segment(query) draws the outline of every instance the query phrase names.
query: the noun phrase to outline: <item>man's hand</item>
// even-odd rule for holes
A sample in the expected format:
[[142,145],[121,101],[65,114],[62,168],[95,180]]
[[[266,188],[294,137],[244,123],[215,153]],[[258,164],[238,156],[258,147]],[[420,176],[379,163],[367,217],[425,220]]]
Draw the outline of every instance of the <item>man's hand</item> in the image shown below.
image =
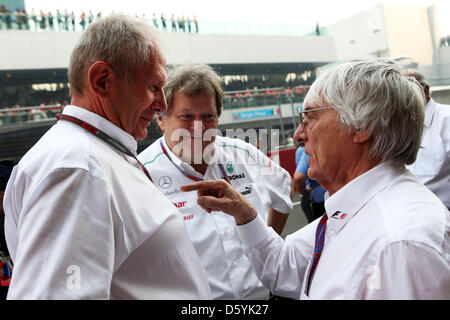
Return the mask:
[[241,193],[236,190],[228,183],[225,180],[221,179],[220,180],[202,181],[186,185],[180,187],[181,191],[188,192],[197,190],[198,198],[198,204],[205,210],[210,213],[212,211],[222,211],[234,217],[237,225],[243,225],[253,220],[257,216],[257,212]]

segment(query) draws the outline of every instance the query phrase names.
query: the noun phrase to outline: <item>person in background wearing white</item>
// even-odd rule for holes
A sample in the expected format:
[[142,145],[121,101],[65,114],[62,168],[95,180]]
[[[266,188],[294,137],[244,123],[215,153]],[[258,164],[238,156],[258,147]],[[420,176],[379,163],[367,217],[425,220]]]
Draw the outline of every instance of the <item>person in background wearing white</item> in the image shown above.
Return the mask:
[[71,90],[71,105],[66,106],[58,121],[27,153],[14,169],[6,190],[4,204],[6,216],[5,229],[7,242],[14,265],[8,299],[211,299],[211,294],[205,272],[191,243],[180,213],[152,183],[136,155],[137,141],[147,138],[147,128],[155,113],[164,112],[167,108],[162,88],[166,80],[166,63],[157,40],[155,30],[142,21],[123,15],[112,15],[92,23],[78,41],[72,53],[69,68],[69,79]]
[[198,202],[206,211],[219,210],[233,215],[252,265],[261,281],[276,294],[303,299],[450,299],[450,213],[438,197],[422,184],[404,167],[415,161],[420,144],[424,120],[424,96],[419,84],[412,78],[404,77],[404,71],[397,64],[369,61],[342,64],[326,71],[314,82],[304,101],[305,110],[300,113],[300,124],[294,135],[295,140],[305,142],[305,153],[310,155],[308,174],[326,189],[325,202],[326,214],[293,234],[287,236],[285,241],[266,226],[249,203],[222,180],[202,182],[181,187],[183,192],[198,190]]
[[415,70],[408,70],[408,76],[414,76],[423,89],[426,101],[424,128],[420,147],[416,161],[412,164],[406,167],[413,172],[419,181],[420,181],[439,197],[450,211],[450,105],[446,105],[437,103],[430,97],[430,87],[423,74]]
[[233,218],[219,211],[209,216],[196,202],[196,195],[179,192],[179,187],[192,181],[211,180],[224,178],[256,207],[263,220],[280,233],[292,208],[290,193],[291,178],[287,172],[267,157],[253,145],[242,140],[218,136],[218,122],[222,109],[222,91],[219,77],[210,66],[199,64],[187,64],[176,67],[169,72],[164,90],[169,110],[158,115],[158,124],[165,134],[137,156],[148,170],[155,184],[179,209],[183,215],[190,237],[206,271],[214,299],[268,299],[270,293],[257,278],[245,253],[235,227]]

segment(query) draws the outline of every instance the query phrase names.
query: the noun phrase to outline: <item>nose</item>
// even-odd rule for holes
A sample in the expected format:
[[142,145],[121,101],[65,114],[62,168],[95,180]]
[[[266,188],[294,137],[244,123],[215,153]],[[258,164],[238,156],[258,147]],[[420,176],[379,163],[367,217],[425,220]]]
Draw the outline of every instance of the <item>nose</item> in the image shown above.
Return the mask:
[[304,144],[307,140],[307,137],[306,130],[304,130],[302,125],[300,124],[299,124],[295,132],[293,137],[295,141],[299,143],[303,142]]
[[162,88],[159,88],[157,92],[157,96],[153,104],[153,107],[157,113],[162,113],[166,112],[167,108],[167,103],[165,97],[164,92]]

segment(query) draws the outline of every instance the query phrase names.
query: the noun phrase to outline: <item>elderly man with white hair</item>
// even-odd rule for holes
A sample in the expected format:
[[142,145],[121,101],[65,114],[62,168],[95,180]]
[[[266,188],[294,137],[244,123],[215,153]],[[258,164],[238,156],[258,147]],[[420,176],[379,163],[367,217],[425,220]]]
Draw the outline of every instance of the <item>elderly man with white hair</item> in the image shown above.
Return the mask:
[[308,175],[319,182],[327,191],[325,198],[326,213],[320,218],[287,237],[285,241],[266,225],[242,196],[220,180],[183,186],[182,191],[198,190],[198,203],[207,210],[220,210],[233,215],[252,264],[260,280],[276,294],[300,299],[450,299],[450,214],[442,202],[404,167],[415,161],[421,141],[424,119],[424,97],[419,85],[413,78],[407,78],[397,64],[369,61],[343,64],[328,70],[315,81],[305,98],[304,109],[300,114],[300,123],[294,138],[305,143],[305,152],[310,155]]

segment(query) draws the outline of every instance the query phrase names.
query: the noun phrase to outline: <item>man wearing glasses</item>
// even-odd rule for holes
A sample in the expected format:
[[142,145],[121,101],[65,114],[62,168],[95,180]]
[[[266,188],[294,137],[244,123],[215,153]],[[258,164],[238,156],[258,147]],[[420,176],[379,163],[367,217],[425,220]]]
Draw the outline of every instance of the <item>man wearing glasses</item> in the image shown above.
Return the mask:
[[319,182],[327,191],[325,198],[326,215],[287,237],[285,241],[265,226],[254,210],[240,195],[220,181],[199,183],[182,187],[184,191],[198,190],[198,203],[207,210],[221,210],[233,216],[251,262],[260,280],[276,294],[301,299],[450,299],[450,213],[443,203],[404,166],[415,162],[420,145],[424,119],[424,97],[418,82],[403,75],[404,71],[396,64],[371,61],[347,63],[328,70],[315,81],[305,98],[305,108],[300,114],[300,124],[294,136],[296,140],[305,142],[305,153],[310,155],[308,175]]

